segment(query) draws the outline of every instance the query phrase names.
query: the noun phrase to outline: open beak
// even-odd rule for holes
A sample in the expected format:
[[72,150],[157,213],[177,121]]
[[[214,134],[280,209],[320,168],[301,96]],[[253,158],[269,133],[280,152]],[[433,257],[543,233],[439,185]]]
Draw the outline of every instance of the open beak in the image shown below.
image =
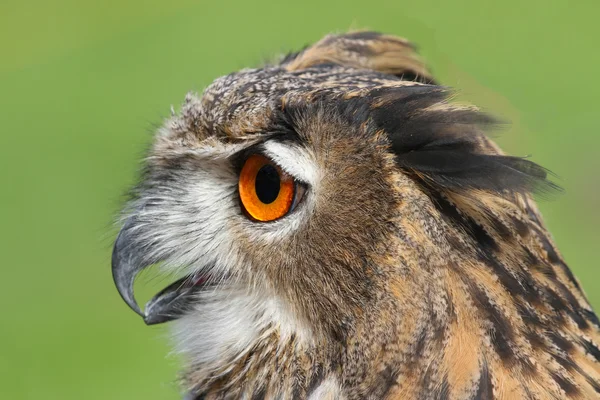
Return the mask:
[[162,260],[149,260],[136,248],[135,243],[131,238],[132,221],[128,221],[120,231],[115,242],[112,255],[112,273],[114,282],[121,297],[130,308],[143,318],[147,326],[177,319],[189,311],[197,298],[196,294],[204,287],[209,285],[206,277],[193,275],[187,276],[171,284],[154,296],[146,305],[143,312],[138,305],[134,295],[134,282],[139,273],[147,267]]

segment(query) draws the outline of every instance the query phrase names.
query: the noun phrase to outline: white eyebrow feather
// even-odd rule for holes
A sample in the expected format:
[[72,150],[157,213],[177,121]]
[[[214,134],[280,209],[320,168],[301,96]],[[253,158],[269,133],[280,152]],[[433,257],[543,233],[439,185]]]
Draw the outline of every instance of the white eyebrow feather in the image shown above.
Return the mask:
[[317,185],[320,179],[320,173],[313,155],[306,149],[294,144],[284,143],[273,141],[268,141],[263,144],[265,155],[282,168],[286,172],[292,175],[296,178],[308,184],[313,187]]

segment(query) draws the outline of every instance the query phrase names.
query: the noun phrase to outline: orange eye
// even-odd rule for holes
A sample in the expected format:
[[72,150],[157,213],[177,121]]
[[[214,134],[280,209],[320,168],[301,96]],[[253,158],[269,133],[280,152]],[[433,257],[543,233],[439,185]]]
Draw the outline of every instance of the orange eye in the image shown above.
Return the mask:
[[288,213],[294,204],[294,200],[296,188],[296,183],[293,178],[281,170],[281,168],[262,155],[254,154],[249,157],[245,162],[240,174],[239,183],[239,192],[242,205],[249,216],[258,221],[272,221],[282,217]]

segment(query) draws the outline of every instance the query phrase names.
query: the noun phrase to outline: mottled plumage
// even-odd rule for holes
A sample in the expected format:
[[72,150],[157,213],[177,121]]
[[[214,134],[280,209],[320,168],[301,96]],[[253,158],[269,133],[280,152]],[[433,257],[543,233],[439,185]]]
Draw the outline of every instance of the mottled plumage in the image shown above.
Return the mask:
[[[200,95],[189,94],[179,114],[170,118],[158,132],[147,160],[146,171],[129,204],[113,256],[114,278],[126,301],[139,313],[132,296],[132,283],[137,271],[162,261],[164,270],[186,275],[148,304],[144,315],[148,324],[174,319],[175,344],[187,360],[182,382],[192,399],[544,399],[600,397],[600,325],[578,283],[554,245],[530,193],[554,189],[544,169],[528,160],[506,156],[483,134],[495,121],[472,106],[452,104],[450,90],[437,85],[408,42],[369,31],[328,37],[298,53],[287,55],[279,64],[239,71],[218,79]],[[300,204],[289,214],[272,222],[255,222],[242,213],[237,188],[239,171],[246,156],[259,151],[303,184],[306,190]]]

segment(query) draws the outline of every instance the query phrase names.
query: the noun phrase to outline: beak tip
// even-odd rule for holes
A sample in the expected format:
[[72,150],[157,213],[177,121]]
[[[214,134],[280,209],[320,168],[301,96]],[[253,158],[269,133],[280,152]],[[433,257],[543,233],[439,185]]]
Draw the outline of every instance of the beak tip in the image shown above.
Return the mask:
[[145,316],[136,301],[134,295],[134,290],[133,286],[135,278],[142,268],[138,261],[130,251],[127,241],[128,241],[127,235],[123,233],[127,231],[127,224],[119,233],[114,245],[111,263],[112,263],[112,270],[113,280],[118,291],[122,298],[129,307],[140,316],[145,317]]
[[145,318],[145,316],[141,309],[135,300],[133,296],[127,296],[127,297],[122,295],[123,300],[124,300],[129,307],[135,312],[142,317]]
[[135,312],[140,316],[144,317],[144,313],[142,311],[136,301],[133,292],[133,280],[125,276],[115,269],[113,269],[113,277],[115,285],[121,297],[128,306]]

